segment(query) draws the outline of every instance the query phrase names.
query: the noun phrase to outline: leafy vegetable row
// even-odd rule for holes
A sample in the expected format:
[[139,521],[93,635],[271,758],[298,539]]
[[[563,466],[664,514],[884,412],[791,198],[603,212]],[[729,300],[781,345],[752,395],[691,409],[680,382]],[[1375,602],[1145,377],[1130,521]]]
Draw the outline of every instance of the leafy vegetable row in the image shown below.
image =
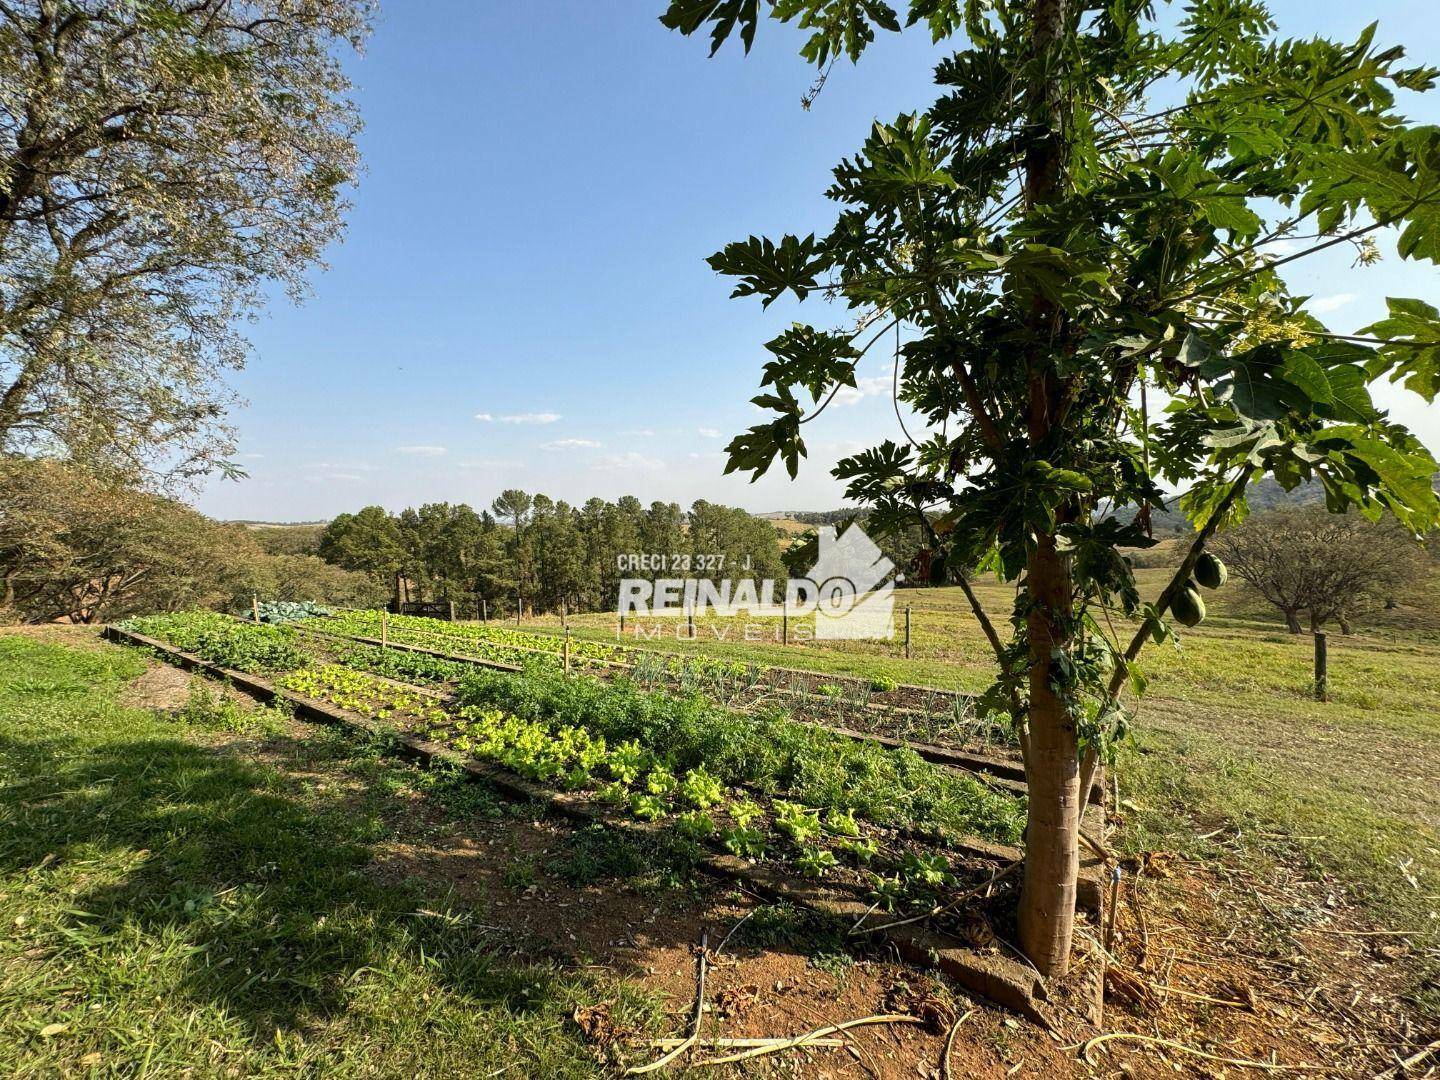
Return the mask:
[[188,611],[132,618],[118,624],[123,629],[157,638],[218,665],[249,673],[270,673],[295,669],[307,663],[308,659],[290,627],[245,623],[215,612],[203,611]]
[[[389,633],[408,643],[422,643],[424,638],[464,643],[469,646],[509,647],[520,652],[536,651],[559,656],[563,647],[563,640],[555,635],[524,631],[498,624],[482,623],[456,623],[416,616],[388,616]],[[582,663],[593,661],[632,664],[641,658],[656,658],[661,654],[585,639],[571,638],[571,662]],[[739,676],[747,671],[746,664],[710,657],[673,657],[660,657],[673,674],[688,673]],[[326,628],[342,633],[374,637],[379,635],[381,616],[380,611],[349,611],[327,621]]]
[[751,787],[829,811],[852,812],[877,823],[946,829],[1012,842],[1018,839],[1024,816],[1023,803],[972,778],[927,762],[914,753],[838,736],[794,721],[777,712],[759,716],[731,712],[698,695],[683,697],[643,691],[626,680],[603,682],[530,672],[521,676],[475,670],[462,681],[458,696],[463,705],[501,711],[523,719],[584,728],[615,743],[631,741],[650,748],[672,769],[685,770],[703,765],[726,783]]
[[338,664],[301,668],[277,679],[279,685],[296,693],[331,703],[345,709],[384,721],[401,716],[411,718],[422,724],[442,722],[448,717],[440,699]]

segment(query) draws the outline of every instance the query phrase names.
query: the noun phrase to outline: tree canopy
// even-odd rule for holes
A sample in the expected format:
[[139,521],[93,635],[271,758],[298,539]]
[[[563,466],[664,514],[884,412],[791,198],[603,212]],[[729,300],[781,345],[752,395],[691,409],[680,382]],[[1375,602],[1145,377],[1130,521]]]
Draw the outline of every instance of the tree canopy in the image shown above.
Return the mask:
[[189,476],[223,462],[232,444],[223,413],[232,398],[221,377],[242,363],[248,347],[234,325],[259,307],[267,283],[276,281],[296,297],[304,290],[304,274],[341,230],[342,190],[355,176],[357,118],[339,62],[341,48],[359,45],[368,28],[367,0],[198,0],[194,3],[14,0],[0,4],[0,451],[49,452],[134,476]]
[[[1020,944],[1045,974],[1064,972],[1070,948],[1079,794],[1126,721],[1120,691],[1145,685],[1137,660],[1145,641],[1170,635],[1166,612],[1214,530],[1245,515],[1245,485],[1268,474],[1287,487],[1317,481],[1331,510],[1390,515],[1417,535],[1436,521],[1435,460],[1414,435],[1374,405],[1369,387],[1388,379],[1432,401],[1440,387],[1440,311],[1420,298],[1390,297],[1387,316],[1357,335],[1332,332],[1285,283],[1284,267],[1326,249],[1347,246],[1362,267],[1380,257],[1383,235],[1403,260],[1440,262],[1440,128],[1407,123],[1396,97],[1433,88],[1437,72],[1365,30],[1356,41],[1284,38],[1259,0],[1199,0],[1170,22],[1147,0],[912,0],[904,16],[879,0],[673,0],[661,21],[686,34],[708,30],[713,52],[736,34],[749,49],[762,12],[810,31],[802,55],[824,70],[841,54],[856,60],[876,35],[916,23],[957,46],[934,70],[940,96],[926,109],[877,123],[858,152],[836,165],[827,195],[838,211],[825,235],[748,236],[711,255],[710,266],[735,280],[734,297],[827,299],[849,310],[843,326],[796,324],[769,341],[756,405],[774,415],[730,442],[728,468],[762,475],[778,457],[793,477],[806,450],[804,431],[876,346],[895,349],[897,399],[921,415],[924,427],[840,461],[835,471],[878,526],[917,523],[954,568],[988,567],[1020,587],[1009,641],[971,601],[996,653],[999,677],[987,701],[1015,717],[1031,791]],[[1173,582],[1147,605],[1119,548],[1147,545],[1150,510],[1166,503],[1176,489],[1198,533]],[[1127,645],[1112,627],[1111,612],[1141,621]]]
[[1331,515],[1320,505],[1282,509],[1255,515],[1217,540],[1216,547],[1232,571],[1262,598],[1282,613],[1291,632],[1301,632],[1300,613],[1308,613],[1310,629],[1317,630],[1336,622],[1346,634],[1368,607],[1390,601],[1407,589],[1421,588],[1427,568],[1421,547],[1392,522],[1370,522],[1357,515]]
[[247,527],[220,523],[175,500],[119,483],[77,465],[0,454],[0,620],[95,622],[141,613],[205,605],[247,611],[252,594],[275,600],[310,600],[339,605],[370,604],[386,595],[366,577],[330,564],[311,554],[265,554]]
[[645,553],[670,559],[700,556],[722,560],[692,574],[756,579],[783,576],[778,538],[773,525],[742,510],[698,500],[687,513],[678,504],[655,501],[648,508],[631,495],[610,503],[595,497],[578,506],[510,488],[494,499],[489,512],[479,513],[467,504],[427,504],[392,515],[378,505],[338,516],[324,529],[319,555],[341,567],[366,573],[388,588],[397,573],[407,576],[424,597],[454,600],[470,613],[482,599],[492,614],[513,613],[520,602],[532,611],[614,610],[622,577],[687,576],[677,562],[673,571],[621,570],[620,557]]

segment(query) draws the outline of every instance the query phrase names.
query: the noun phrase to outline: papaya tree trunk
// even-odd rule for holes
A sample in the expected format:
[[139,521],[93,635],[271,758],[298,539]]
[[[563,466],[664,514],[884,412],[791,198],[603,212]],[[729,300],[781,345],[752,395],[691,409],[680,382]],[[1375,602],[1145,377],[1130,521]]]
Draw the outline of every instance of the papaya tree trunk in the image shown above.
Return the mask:
[[[1024,872],[1018,919],[1021,948],[1045,977],[1063,976],[1068,968],[1074,920],[1079,851],[1079,763],[1075,720],[1051,686],[1052,655],[1070,648],[1073,602],[1069,561],[1056,550],[1054,533],[1039,531],[1027,565],[1029,681],[1027,780],[1029,793]],[[1062,194],[1066,160],[1061,53],[1068,18],[1067,0],[1035,0],[1033,84],[1028,88],[1028,112],[1032,136],[1025,155],[1025,200],[1028,208],[1043,206]],[[1029,314],[1027,430],[1033,455],[1050,454],[1055,436],[1064,437],[1063,409],[1066,396],[1054,357],[1064,339],[1063,312],[1045,299],[1036,299]],[[1074,520],[1074,510],[1062,508],[1058,518]]]
[[1029,791],[1023,884],[1018,916],[1020,947],[1046,977],[1062,976],[1068,969],[1076,902],[1079,850],[1079,763],[1075,721],[1049,683],[1052,651],[1069,647],[1068,635],[1064,630],[1072,601],[1069,565],[1056,551],[1053,536],[1041,536],[1028,564],[1027,582],[1032,608],[1027,620],[1030,667],[1029,747],[1027,773]]

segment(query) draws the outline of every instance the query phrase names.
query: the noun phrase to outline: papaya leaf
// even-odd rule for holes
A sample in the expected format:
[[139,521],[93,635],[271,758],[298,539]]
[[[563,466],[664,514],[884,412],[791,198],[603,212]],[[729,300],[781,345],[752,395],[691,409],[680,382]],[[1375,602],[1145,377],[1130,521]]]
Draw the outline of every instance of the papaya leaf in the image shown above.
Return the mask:
[[1372,380],[1387,374],[1391,383],[1403,381],[1406,387],[1433,403],[1440,392],[1440,310],[1420,299],[1387,298],[1388,317],[1362,329],[1363,334],[1370,334],[1385,339],[1386,343],[1379,346],[1367,369]]
[[763,297],[762,306],[766,307],[789,289],[802,301],[817,285],[817,275],[830,265],[813,233],[803,239],[786,234],[778,245],[769,239],[750,236],[747,240],[734,242],[710,257],[707,262],[716,272],[741,279],[731,294],[732,299],[756,294]]

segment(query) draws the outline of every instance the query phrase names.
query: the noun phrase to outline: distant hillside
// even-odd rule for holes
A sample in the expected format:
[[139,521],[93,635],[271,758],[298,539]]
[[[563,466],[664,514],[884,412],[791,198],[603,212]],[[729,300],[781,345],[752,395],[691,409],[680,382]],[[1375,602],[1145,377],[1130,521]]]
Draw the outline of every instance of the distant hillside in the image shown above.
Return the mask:
[[[1311,504],[1323,501],[1323,488],[1314,482],[1299,485],[1292,491],[1286,491],[1274,478],[1266,477],[1246,488],[1246,498],[1253,515],[1280,508]],[[1155,535],[1184,534],[1191,531],[1190,523],[1176,508],[1178,497],[1169,500],[1170,509],[1162,511],[1157,509],[1151,513]],[[1135,512],[1130,509],[1119,515],[1122,520],[1130,520]]]
[[[1323,501],[1323,491],[1318,483],[1302,484],[1292,491],[1286,492],[1276,480],[1267,477],[1249,487],[1246,494],[1253,514],[1282,507],[1308,504]],[[855,508],[843,508],[827,511],[778,511],[755,515],[771,522],[788,533],[799,532],[819,525],[840,523],[861,512]],[[1168,510],[1156,510],[1151,514],[1156,535],[1188,533],[1191,527],[1183,514],[1173,508],[1177,499],[1172,499]],[[1135,512],[1131,508],[1118,516],[1123,520],[1130,520]]]

